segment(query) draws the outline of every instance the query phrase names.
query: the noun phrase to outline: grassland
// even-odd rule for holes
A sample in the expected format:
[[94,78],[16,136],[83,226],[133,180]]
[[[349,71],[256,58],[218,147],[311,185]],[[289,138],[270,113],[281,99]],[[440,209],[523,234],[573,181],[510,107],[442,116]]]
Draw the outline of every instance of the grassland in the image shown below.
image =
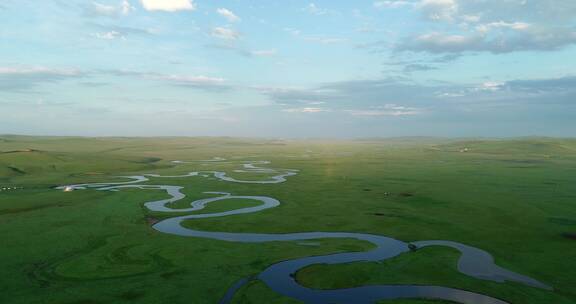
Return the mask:
[[[457,241],[487,250],[494,255],[499,265],[554,286],[554,291],[546,291],[511,283],[497,283],[469,278],[456,271],[457,252],[445,248],[427,248],[380,263],[356,263],[344,265],[315,265],[300,271],[296,277],[304,285],[317,288],[341,288],[372,284],[425,284],[460,288],[483,293],[517,304],[576,303],[576,240],[570,238],[576,229],[576,140],[545,138],[498,140],[411,139],[339,141],[302,141],[217,138],[92,138],[0,136],[0,188],[23,188],[0,191],[0,303],[32,304],[167,303],[217,303],[229,286],[239,279],[257,274],[270,264],[286,259],[337,252],[366,250],[371,244],[350,240],[318,240],[319,246],[296,242],[241,244],[160,234],[149,227],[149,220],[167,215],[145,211],[142,202],[165,197],[161,191],[123,190],[119,192],[86,191],[62,192],[51,189],[56,185],[117,180],[116,176],[156,173],[171,175],[197,170],[221,170],[245,179],[249,174],[230,172],[239,168],[238,163],[173,165],[170,160],[210,159],[215,156],[241,160],[271,160],[271,167],[300,169],[302,173],[281,184],[261,185],[229,183],[207,178],[171,178],[169,184],[184,186],[188,201],[211,196],[204,191],[224,191],[239,195],[259,195],[275,197],[283,203],[280,207],[253,214],[189,221],[186,226],[213,231],[278,233],[309,231],[336,231],[376,233],[407,241],[441,239]],[[240,289],[233,303],[298,303],[275,294],[260,282],[253,282]],[[220,211],[251,205],[250,201],[235,200],[211,206],[202,212]],[[440,303],[420,300],[381,302],[383,303]]]

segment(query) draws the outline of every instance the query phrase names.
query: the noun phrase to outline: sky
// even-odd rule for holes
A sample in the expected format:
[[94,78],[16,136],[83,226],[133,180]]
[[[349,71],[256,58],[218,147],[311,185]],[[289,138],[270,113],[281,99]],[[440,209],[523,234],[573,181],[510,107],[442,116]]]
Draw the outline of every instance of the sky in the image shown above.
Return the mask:
[[250,1],[241,0],[0,0],[0,134],[112,136],[223,136],[309,138],[313,137],[474,136],[501,137],[524,136],[576,136],[576,1],[558,0],[319,0],[315,1],[285,0]]

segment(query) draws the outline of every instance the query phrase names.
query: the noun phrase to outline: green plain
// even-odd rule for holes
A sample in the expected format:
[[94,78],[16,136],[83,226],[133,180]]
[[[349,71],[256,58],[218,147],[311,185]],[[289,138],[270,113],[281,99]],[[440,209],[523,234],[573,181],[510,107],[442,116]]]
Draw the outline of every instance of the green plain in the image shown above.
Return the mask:
[[[278,233],[316,231],[332,231],[380,234],[406,241],[442,239],[460,242],[483,249],[494,255],[497,264],[553,286],[555,291],[546,291],[514,283],[498,283],[470,278],[456,271],[458,253],[450,248],[430,247],[377,263],[355,263],[340,265],[314,265],[299,272],[295,278],[305,286],[330,289],[375,284],[423,284],[460,288],[500,298],[514,304],[576,303],[576,240],[571,238],[576,234],[576,139],[528,138],[502,140],[425,138],[371,139],[350,141],[213,138],[95,138],[0,136],[0,188],[18,188],[0,191],[0,303],[21,304],[178,303],[217,303],[231,285],[239,279],[256,275],[271,264],[287,259],[340,252],[369,250],[371,244],[348,239],[244,244],[166,235],[151,229],[150,220],[173,216],[145,210],[143,202],[167,198],[162,191],[128,189],[117,192],[82,190],[65,193],[52,188],[58,185],[126,180],[118,177],[148,173],[174,175],[201,170],[226,171],[235,178],[265,179],[271,175],[234,173],[244,160],[268,160],[273,162],[265,167],[298,169],[301,173],[280,184],[238,184],[202,177],[172,178],[152,178],[147,184],[182,185],[187,198],[173,206],[184,208],[195,199],[211,197],[206,191],[230,192],[235,195],[271,196],[281,201],[281,206],[252,214],[188,221],[185,226],[208,231]],[[299,303],[275,293],[262,283],[255,280],[239,290],[232,303]],[[255,205],[249,199],[214,202],[199,213],[223,211]],[[227,158],[232,162],[204,164],[199,163],[173,164],[171,160],[195,160],[210,159],[216,156]],[[380,302],[385,303],[444,303],[415,299]]]

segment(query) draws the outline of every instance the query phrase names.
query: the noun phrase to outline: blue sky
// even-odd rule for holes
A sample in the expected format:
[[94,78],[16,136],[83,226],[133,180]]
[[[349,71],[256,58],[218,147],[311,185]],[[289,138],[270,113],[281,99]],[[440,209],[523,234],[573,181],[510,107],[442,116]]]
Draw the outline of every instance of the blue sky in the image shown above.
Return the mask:
[[440,0],[313,1],[102,0],[96,1],[62,0],[0,0],[0,133],[62,135],[215,136],[318,137],[355,137],[427,135],[436,136],[522,136],[531,135],[576,136],[576,1],[554,0]]

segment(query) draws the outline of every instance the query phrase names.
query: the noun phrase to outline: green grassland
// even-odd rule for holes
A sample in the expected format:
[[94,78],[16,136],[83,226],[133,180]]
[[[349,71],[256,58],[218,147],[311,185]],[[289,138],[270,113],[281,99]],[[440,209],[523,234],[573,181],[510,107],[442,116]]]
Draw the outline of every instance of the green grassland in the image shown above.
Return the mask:
[[[235,173],[243,160],[271,160],[270,168],[300,169],[300,173],[279,184],[241,184],[200,177],[164,179],[153,178],[145,183],[180,185],[187,197],[175,206],[184,207],[192,200],[214,196],[205,191],[221,191],[241,195],[271,196],[283,202],[279,207],[256,213],[188,221],[186,226],[209,231],[278,233],[314,231],[362,232],[385,235],[405,241],[441,239],[460,242],[490,251],[499,265],[554,286],[554,291],[546,291],[514,283],[497,283],[468,277],[456,271],[457,251],[441,247],[426,248],[378,263],[355,263],[340,265],[313,265],[299,272],[295,278],[305,286],[327,289],[379,284],[427,284],[465,289],[500,298],[514,304],[576,303],[576,241],[569,236],[576,233],[576,139],[528,138],[503,140],[404,138],[386,140],[372,139],[350,141],[306,140],[301,141],[227,138],[93,138],[0,136],[0,187],[19,187],[0,192],[0,303],[33,304],[168,303],[217,303],[231,285],[239,279],[255,275],[273,263],[288,259],[332,253],[368,250],[371,244],[349,239],[244,244],[160,234],[150,227],[150,221],[169,215],[146,211],[143,202],[167,197],[163,191],[127,189],[116,192],[85,190],[66,193],[52,189],[57,185],[93,182],[123,181],[122,176],[150,173],[173,175],[199,170],[227,171],[231,177],[263,179],[265,174]],[[232,303],[299,303],[276,294],[261,282],[253,281],[241,288]],[[217,212],[255,205],[254,201],[235,199],[213,203],[200,213]],[[171,160],[202,160],[225,156],[233,162],[204,164],[200,163],[172,164]],[[380,302],[393,304],[444,303],[414,299]]]

